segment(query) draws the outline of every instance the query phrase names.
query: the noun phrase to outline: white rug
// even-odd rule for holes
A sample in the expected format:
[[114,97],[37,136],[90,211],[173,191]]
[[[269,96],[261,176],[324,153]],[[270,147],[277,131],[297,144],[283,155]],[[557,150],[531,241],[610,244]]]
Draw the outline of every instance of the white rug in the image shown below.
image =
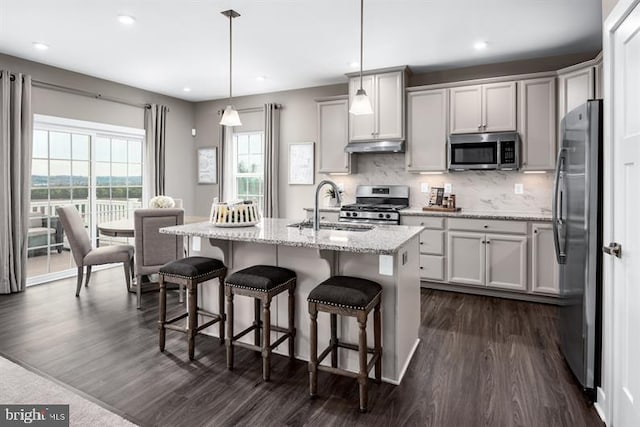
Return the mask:
[[67,389],[4,358],[0,357],[0,403],[5,404],[69,404],[70,426],[135,426],[135,424]]

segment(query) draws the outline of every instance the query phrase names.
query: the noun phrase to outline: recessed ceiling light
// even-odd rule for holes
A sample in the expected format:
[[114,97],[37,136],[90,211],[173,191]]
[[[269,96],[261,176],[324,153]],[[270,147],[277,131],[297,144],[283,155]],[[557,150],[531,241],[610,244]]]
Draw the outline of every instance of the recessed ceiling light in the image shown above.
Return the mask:
[[40,42],[33,42],[33,47],[38,50],[44,51],[48,49],[49,49],[49,46],[47,44]]
[[264,76],[257,76],[256,79],[258,81],[265,81],[266,77]]
[[349,66],[352,68],[357,68],[359,67],[359,63],[360,62],[354,61],[350,63],[349,62]]
[[121,24],[128,25],[133,25],[135,22],[136,21],[134,17],[127,15],[120,15],[118,16],[118,20]]
[[183,90],[185,92],[190,92],[191,90],[192,89],[188,87],[184,87]]
[[474,44],[474,48],[477,50],[481,50],[487,48],[488,44],[486,41],[479,41],[475,43]]

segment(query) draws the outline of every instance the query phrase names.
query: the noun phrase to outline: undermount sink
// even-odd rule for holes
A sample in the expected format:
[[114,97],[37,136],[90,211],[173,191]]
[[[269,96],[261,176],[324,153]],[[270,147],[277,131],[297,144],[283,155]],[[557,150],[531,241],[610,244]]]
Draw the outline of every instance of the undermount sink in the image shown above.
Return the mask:
[[[364,232],[369,231],[376,227],[369,225],[350,224],[330,223],[320,223],[320,229],[323,230],[345,231]],[[314,223],[306,221],[301,221],[303,222],[294,223],[287,225],[288,227],[307,228],[312,228]]]

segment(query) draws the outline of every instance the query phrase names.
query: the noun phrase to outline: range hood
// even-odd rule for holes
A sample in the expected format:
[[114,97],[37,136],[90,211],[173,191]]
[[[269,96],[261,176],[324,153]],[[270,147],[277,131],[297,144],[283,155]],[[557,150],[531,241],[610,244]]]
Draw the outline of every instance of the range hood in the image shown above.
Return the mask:
[[361,142],[349,142],[344,151],[348,153],[405,153],[405,141],[363,141]]

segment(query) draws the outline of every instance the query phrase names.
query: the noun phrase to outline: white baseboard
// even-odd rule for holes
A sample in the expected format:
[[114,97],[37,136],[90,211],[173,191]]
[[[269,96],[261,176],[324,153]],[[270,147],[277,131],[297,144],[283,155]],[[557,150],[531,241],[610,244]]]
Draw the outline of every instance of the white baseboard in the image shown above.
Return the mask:
[[601,387],[597,387],[596,391],[597,395],[597,399],[594,403],[594,407],[597,413],[603,422],[607,425],[607,415],[605,409],[607,406],[606,399],[606,395]]
[[382,376],[382,381],[396,385],[400,384],[403,378],[420,343],[419,337],[415,342],[403,367],[400,373],[397,381]]

